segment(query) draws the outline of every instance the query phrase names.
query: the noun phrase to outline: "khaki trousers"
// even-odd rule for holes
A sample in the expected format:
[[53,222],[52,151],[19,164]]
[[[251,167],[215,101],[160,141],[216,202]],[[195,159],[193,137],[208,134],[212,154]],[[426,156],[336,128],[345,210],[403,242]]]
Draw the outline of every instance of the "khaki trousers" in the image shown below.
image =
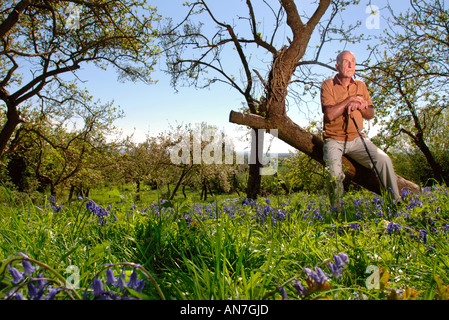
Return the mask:
[[[335,207],[340,208],[341,200],[344,191],[343,182],[345,176],[343,172],[341,158],[345,154],[363,166],[368,168],[373,169],[372,163],[360,137],[358,137],[352,141],[340,141],[332,139],[325,139],[323,149],[325,163],[329,171],[331,182],[331,188],[330,192],[331,204]],[[400,194],[398,189],[396,177],[391,160],[388,155],[371,142],[369,139],[365,138],[365,142],[386,188],[391,191],[394,200],[400,200]]]

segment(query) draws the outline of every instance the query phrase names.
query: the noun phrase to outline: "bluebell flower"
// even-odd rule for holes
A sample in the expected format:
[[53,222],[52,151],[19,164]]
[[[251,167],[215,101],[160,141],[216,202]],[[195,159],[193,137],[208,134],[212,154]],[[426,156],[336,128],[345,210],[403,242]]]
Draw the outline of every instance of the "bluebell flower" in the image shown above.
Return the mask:
[[340,253],[338,254],[333,256],[334,262],[335,263],[328,262],[327,265],[331,272],[330,276],[333,276],[338,279],[342,276],[342,272],[345,266],[349,261],[349,260],[348,256],[344,253]]
[[401,192],[401,196],[402,200],[405,200],[407,197],[411,192],[411,191],[405,188],[402,188]]
[[132,272],[128,283],[127,286],[131,288],[135,287],[137,284],[137,273],[135,269],[134,268],[133,272]]
[[449,231],[449,224],[445,224],[444,227],[444,232],[445,232]]
[[99,278],[95,278],[91,286],[94,292],[94,297],[98,298],[99,297],[103,294],[104,288],[102,282]]
[[13,296],[14,296],[15,300],[25,300],[23,296],[20,292],[16,292]]
[[398,224],[393,222],[391,222],[386,226],[387,234],[399,233],[402,227]]
[[347,254],[343,252],[342,252],[338,254],[342,261],[346,264],[349,262],[349,258]]
[[122,279],[121,275],[120,277],[119,275],[117,281],[115,284],[115,286],[120,288],[120,291],[122,291],[125,286],[125,283],[123,278],[124,278],[124,274]]
[[324,284],[328,279],[328,278],[322,270],[320,267],[316,268],[316,271],[314,271],[308,268],[305,268],[303,269],[309,279],[319,285],[322,284]]
[[95,202],[91,200],[89,200],[86,204],[86,209],[87,209],[93,213],[98,219],[98,223],[99,225],[103,225],[107,224],[107,220],[106,219],[110,214],[109,212],[102,207],[95,204]]
[[281,295],[283,300],[288,300],[288,296],[286,291],[285,288],[281,287],[279,290],[279,291]]
[[334,255],[333,259],[334,258],[335,265],[339,268],[343,267],[345,265],[339,255]]
[[47,196],[49,197],[47,198],[50,203],[55,204],[56,202],[56,200],[54,196],[53,195],[49,195],[51,196]]
[[22,260],[22,267],[23,265],[25,275],[31,275],[36,269],[35,267],[31,265],[31,263],[27,260]]
[[340,275],[340,268],[338,267],[334,264],[330,262],[328,262],[327,265],[331,272],[331,276],[333,275],[337,276],[337,279]]
[[277,209],[276,218],[282,221],[284,221],[285,217],[285,214],[283,210],[279,209]]
[[324,219],[320,213],[321,212],[317,209],[313,211],[314,215],[314,218],[318,220],[323,221]]
[[296,293],[300,296],[306,296],[308,293],[308,291],[303,284],[299,281],[293,284],[294,289],[295,287]]
[[11,281],[15,284],[19,283],[24,280],[25,276],[24,272],[19,272],[16,268],[8,266],[10,274],[11,274],[13,278]]
[[319,279],[320,280],[316,283],[325,283],[328,279],[327,275],[324,273],[322,269],[318,267],[317,269],[316,267],[316,272]]
[[427,244],[427,234],[428,234],[426,230],[422,229],[420,231],[420,237],[421,241],[423,244]]
[[350,228],[356,230],[360,228],[360,224],[358,223],[350,223],[349,226]]
[[107,269],[106,272],[107,279],[106,284],[106,285],[113,284],[115,283],[117,279],[114,277],[113,272],[111,269]]
[[57,288],[52,288],[50,289],[48,294],[44,297],[44,300],[53,300],[58,293],[59,293],[61,289],[59,287]]

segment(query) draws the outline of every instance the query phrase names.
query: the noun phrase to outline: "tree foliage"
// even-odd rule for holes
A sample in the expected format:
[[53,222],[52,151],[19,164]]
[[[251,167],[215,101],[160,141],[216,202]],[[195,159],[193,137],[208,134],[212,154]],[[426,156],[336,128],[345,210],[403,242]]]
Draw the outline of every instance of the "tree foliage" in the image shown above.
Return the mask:
[[432,1],[412,0],[410,9],[406,12],[399,14],[392,13],[393,18],[390,22],[391,31],[385,33],[373,57],[377,60],[367,69],[366,78],[376,107],[377,121],[382,127],[379,136],[385,146],[392,146],[396,145],[403,151],[407,151],[405,141],[409,141],[409,148],[416,148],[422,153],[433,173],[433,177],[440,182],[445,179],[442,168],[442,164],[438,159],[435,141],[441,141],[443,136],[438,136],[433,133],[439,131],[441,123],[440,118],[447,112],[448,82],[448,65],[449,50],[447,38],[449,34],[449,14],[442,1],[436,0]]
[[[101,68],[114,67],[117,71],[119,80],[129,79],[151,82],[150,74],[156,61],[159,50],[154,44],[155,31],[151,24],[159,19],[153,7],[149,6],[143,1],[132,0],[110,1],[50,1],[42,0],[38,1],[23,0],[19,1],[3,1],[0,7],[0,86],[0,98],[5,104],[1,107],[7,116],[0,133],[0,155],[4,153],[10,140],[18,126],[25,121],[21,115],[21,104],[33,98],[33,103],[47,103],[48,99],[39,93],[50,84],[56,84],[54,90],[58,90],[57,85],[63,83],[62,74],[72,74],[84,64],[89,62]],[[76,17],[71,16],[75,11]]]

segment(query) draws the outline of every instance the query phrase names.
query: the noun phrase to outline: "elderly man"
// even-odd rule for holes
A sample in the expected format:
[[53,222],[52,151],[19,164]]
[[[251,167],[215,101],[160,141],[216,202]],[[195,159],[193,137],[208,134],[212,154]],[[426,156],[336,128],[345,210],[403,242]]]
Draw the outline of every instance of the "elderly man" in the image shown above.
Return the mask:
[[[348,51],[343,51],[337,56],[336,67],[338,74],[333,78],[323,82],[321,90],[321,101],[323,114],[324,132],[324,145],[323,149],[325,162],[331,178],[331,188],[330,192],[331,204],[339,211],[344,190],[343,185],[344,176],[341,159],[344,154],[367,168],[374,168],[361,138],[351,117],[355,119],[359,130],[363,129],[363,119],[371,120],[374,116],[374,107],[365,83],[354,78],[356,62],[355,55]],[[386,153],[379,149],[369,139],[364,139],[373,160],[382,180],[382,184],[391,192],[395,200],[400,199],[396,178],[391,160]]]

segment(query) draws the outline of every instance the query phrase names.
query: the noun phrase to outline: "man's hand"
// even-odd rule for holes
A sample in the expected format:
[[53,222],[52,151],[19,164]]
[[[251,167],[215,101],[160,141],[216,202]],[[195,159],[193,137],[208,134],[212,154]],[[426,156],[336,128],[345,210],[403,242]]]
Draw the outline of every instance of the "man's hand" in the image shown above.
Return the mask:
[[347,106],[347,111],[348,115],[351,115],[352,112],[356,110],[358,110],[362,111],[368,108],[368,104],[367,103],[363,98],[364,97],[357,95],[359,96],[355,96],[351,97],[350,101]]

